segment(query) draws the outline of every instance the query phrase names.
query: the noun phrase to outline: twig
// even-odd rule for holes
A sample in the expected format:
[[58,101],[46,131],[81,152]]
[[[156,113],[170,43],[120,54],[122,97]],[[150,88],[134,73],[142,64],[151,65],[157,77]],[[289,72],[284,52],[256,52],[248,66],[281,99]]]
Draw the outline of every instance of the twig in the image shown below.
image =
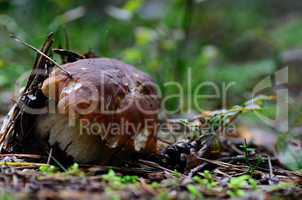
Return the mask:
[[[219,161],[228,162],[240,162],[245,161],[247,160],[251,162],[253,161],[257,161],[257,158],[251,157],[247,158],[247,159],[242,155],[237,155],[239,156],[222,157],[218,159]],[[274,158],[270,158],[270,161],[275,161],[278,159]],[[261,157],[262,160],[267,160],[267,158],[265,157]]]
[[190,177],[192,177],[197,173],[203,169],[206,165],[206,163],[202,163],[204,164],[199,165],[191,170],[189,174],[187,175]]
[[[302,177],[302,173],[301,173],[298,171],[291,171],[282,169],[278,169],[274,168],[276,169],[272,169],[274,173],[275,174],[280,175],[293,176],[297,176]],[[259,170],[264,172],[268,172],[269,174],[270,170],[270,169],[265,168],[261,167],[256,167],[258,166],[254,167]]]
[[41,159],[41,156],[40,155],[28,154],[0,154],[0,158],[9,157],[14,157],[12,156],[20,158],[37,159]]
[[46,164],[42,163],[38,163],[22,162],[0,162],[0,166],[9,167],[34,167],[49,166]]
[[12,34],[11,35],[10,37],[14,39],[16,41],[21,43],[26,46],[35,51],[41,55],[46,58],[50,61],[61,70],[65,73],[66,73],[69,78],[72,78],[72,75],[61,66],[55,61],[51,58],[38,49],[29,44],[24,41],[20,39],[16,36]]
[[231,168],[235,170],[244,171],[246,171],[247,167],[248,166],[240,165],[236,165],[228,163],[227,163],[220,161],[216,160],[212,160],[204,158],[203,158],[196,156],[197,159],[203,161],[216,165],[222,167],[227,168]]
[[267,156],[269,167],[269,174],[270,180],[274,175],[273,174],[273,170],[270,156]]
[[53,148],[51,148],[48,156],[47,163],[48,164],[50,164],[51,159],[53,151]]
[[[148,161],[140,159],[139,161],[144,164],[146,165],[150,165],[149,166],[157,168],[167,172],[171,174],[175,173],[171,170],[162,166],[157,163],[150,161]],[[187,177],[183,174],[181,174],[182,177]]]
[[219,169],[218,168],[214,170],[215,173],[220,174],[229,178],[233,177],[229,175],[228,174],[223,172]]
[[156,195],[156,191],[151,187],[147,184],[146,183],[144,179],[140,178],[140,180],[139,178],[140,184],[143,190],[147,192],[152,195]]
[[64,172],[67,172],[67,170],[56,158],[49,154],[52,152],[48,153],[47,151],[48,156],[61,168]]

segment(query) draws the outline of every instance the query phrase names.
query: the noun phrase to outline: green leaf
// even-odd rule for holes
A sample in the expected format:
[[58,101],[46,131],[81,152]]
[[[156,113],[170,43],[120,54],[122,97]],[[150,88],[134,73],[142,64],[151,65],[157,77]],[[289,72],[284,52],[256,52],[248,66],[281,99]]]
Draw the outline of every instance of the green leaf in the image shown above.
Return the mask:
[[134,63],[132,64],[136,63],[141,62],[143,58],[143,54],[142,53],[139,49],[135,48],[130,48],[126,49],[123,53],[122,58],[125,62]]
[[140,28],[137,28],[135,32],[136,40],[136,44],[139,46],[145,46],[151,43],[156,37],[156,32],[151,29],[143,27],[138,27]]
[[54,173],[58,172],[58,170],[55,166],[51,165],[42,165],[39,169],[40,172],[44,174],[51,175],[56,174]]
[[85,173],[82,171],[81,170],[79,166],[79,164],[75,163],[73,165],[68,168],[67,172],[65,172],[66,175],[79,176],[85,176]]
[[0,191],[0,200],[15,200],[16,199],[12,194],[6,193],[2,194]]
[[129,0],[123,7],[123,9],[127,10],[128,12],[133,13],[139,10],[142,6],[144,2],[144,0]]
[[193,199],[202,199],[203,196],[202,195],[199,191],[194,185],[190,184],[186,186],[188,191],[189,191]]

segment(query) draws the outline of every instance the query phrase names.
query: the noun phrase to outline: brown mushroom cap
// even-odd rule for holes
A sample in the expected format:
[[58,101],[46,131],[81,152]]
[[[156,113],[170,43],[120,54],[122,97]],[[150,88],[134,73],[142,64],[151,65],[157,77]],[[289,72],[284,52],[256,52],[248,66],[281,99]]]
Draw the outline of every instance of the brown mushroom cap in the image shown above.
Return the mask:
[[147,121],[156,121],[160,106],[160,101],[155,84],[151,77],[130,65],[121,62],[117,60],[105,58],[93,58],[89,59],[84,59],[61,66],[72,75],[72,78],[68,77],[64,72],[56,68],[44,82],[42,88],[44,95],[52,99],[57,103],[58,111],[64,114],[71,112],[75,113],[78,117],[97,121],[107,125],[113,122],[121,123],[124,120],[135,125],[125,130],[128,133],[135,134],[135,126],[139,126],[138,131],[142,129]]

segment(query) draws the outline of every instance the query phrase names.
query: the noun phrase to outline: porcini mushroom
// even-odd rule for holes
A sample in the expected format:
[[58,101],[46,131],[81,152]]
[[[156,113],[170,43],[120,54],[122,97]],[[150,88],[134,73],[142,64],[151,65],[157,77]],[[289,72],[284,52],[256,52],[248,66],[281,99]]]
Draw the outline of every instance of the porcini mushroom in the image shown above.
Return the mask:
[[160,99],[154,82],[151,77],[132,66],[117,60],[105,58],[91,58],[89,59],[82,59],[72,63],[68,63],[61,66],[66,71],[68,71],[68,75],[58,68],[53,70],[47,79],[43,82],[42,91],[45,96],[48,97],[50,104],[53,103],[56,109],[45,114],[41,115],[37,118],[37,127],[35,132],[41,140],[47,140],[50,146],[56,145],[69,156],[79,163],[106,162],[114,157],[114,152],[118,151],[127,152],[134,151],[134,138],[144,130],[148,130],[148,135],[144,150],[150,152],[156,152],[157,118],[160,106]]

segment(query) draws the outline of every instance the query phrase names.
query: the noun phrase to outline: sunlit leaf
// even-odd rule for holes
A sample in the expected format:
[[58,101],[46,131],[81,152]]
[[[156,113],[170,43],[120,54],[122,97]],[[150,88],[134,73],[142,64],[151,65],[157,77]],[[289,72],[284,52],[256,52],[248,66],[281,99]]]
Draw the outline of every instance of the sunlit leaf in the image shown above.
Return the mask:
[[140,27],[135,30],[136,42],[136,44],[140,46],[144,46],[148,44],[153,41],[156,37],[156,32],[151,29],[149,29],[144,27]]
[[130,12],[131,13],[138,11],[140,9],[144,2],[144,0],[130,0],[123,6],[123,10],[124,9]]

